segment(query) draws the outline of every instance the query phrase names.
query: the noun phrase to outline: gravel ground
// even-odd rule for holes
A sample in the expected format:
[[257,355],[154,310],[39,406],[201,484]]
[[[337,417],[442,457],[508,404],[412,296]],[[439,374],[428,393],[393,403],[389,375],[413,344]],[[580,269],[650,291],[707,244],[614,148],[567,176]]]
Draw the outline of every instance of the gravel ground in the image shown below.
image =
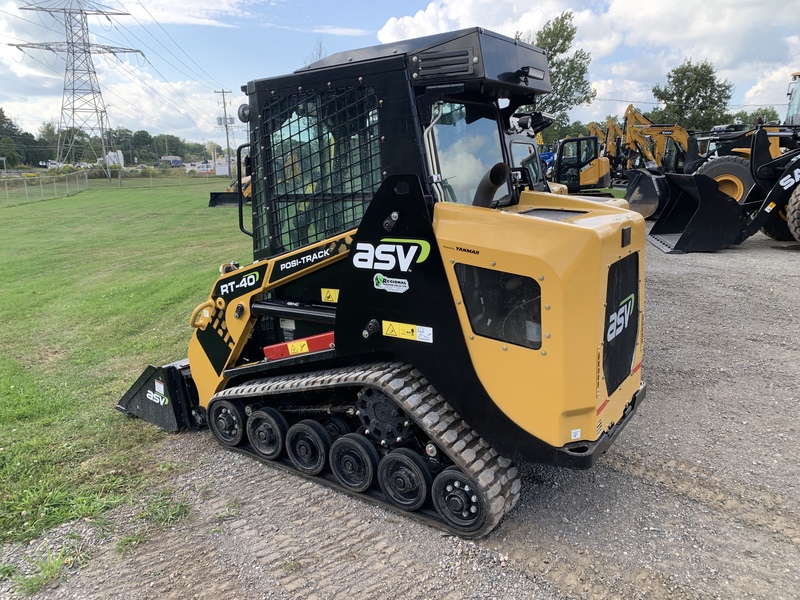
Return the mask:
[[[592,471],[572,471],[528,464],[519,465],[524,486],[519,504],[489,536],[477,541],[465,541],[220,448],[207,431],[167,436],[161,455],[195,465],[169,483],[175,499],[191,504],[190,517],[171,527],[150,528],[144,541],[122,556],[113,548],[117,541],[142,529],[138,505],[114,509],[102,523],[70,523],[25,546],[8,545],[0,550],[0,561],[30,572],[32,560],[65,546],[80,549],[82,560],[67,570],[59,582],[32,596],[37,599],[170,598],[526,598],[549,599],[576,598],[800,598],[800,466],[798,456],[800,417],[800,244],[776,242],[758,234],[739,247],[714,254],[667,255],[647,246],[645,360],[648,397],[633,421]],[[8,582],[0,582],[0,597],[16,598]]]

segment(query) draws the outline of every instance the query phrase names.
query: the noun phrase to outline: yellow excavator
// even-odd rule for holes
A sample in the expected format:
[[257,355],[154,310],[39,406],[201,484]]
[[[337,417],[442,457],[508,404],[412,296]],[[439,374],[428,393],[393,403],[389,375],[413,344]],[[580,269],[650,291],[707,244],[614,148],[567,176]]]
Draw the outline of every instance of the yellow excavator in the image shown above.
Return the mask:
[[521,480],[513,460],[587,469],[605,453],[643,402],[644,218],[639,214],[602,201],[537,191],[528,168],[512,163],[507,136],[514,113],[551,90],[545,51],[478,27],[335,54],[290,74],[251,81],[242,88],[248,99],[237,114],[248,130],[249,142],[237,150],[240,177],[251,175],[251,203],[239,196],[239,228],[252,240],[253,262],[224,264],[208,295],[191,314],[188,359],[147,368],[119,402],[118,409],[169,430],[208,427],[221,446],[463,537],[487,535],[519,499]]
[[622,138],[619,145],[624,159],[625,169],[624,173],[627,184],[625,198],[629,203],[631,209],[641,213],[647,218],[658,216],[664,205],[667,185],[662,176],[666,173],[684,173],[687,167],[694,168],[698,163],[698,141],[692,134],[679,124],[658,124],[654,123],[630,104],[626,111]]

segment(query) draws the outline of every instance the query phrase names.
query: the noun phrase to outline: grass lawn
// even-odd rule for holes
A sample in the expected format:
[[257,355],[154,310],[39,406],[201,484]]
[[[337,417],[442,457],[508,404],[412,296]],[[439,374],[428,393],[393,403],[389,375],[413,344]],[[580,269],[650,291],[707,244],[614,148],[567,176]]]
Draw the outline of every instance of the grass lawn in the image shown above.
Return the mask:
[[206,299],[221,264],[234,260],[246,265],[252,258],[250,238],[240,232],[235,208],[207,208],[210,191],[221,191],[220,181],[212,179],[209,183],[175,187],[95,187],[71,197],[0,208],[0,392],[0,542],[31,540],[46,530],[72,519],[98,516],[104,510],[129,499],[173,469],[168,456],[159,456],[153,446],[168,435],[143,421],[128,419],[112,408],[148,364],[164,364],[183,358],[192,332],[188,322],[192,310]]
[[234,260],[246,265],[252,258],[250,238],[240,232],[235,208],[207,208],[209,192],[224,189],[213,178],[209,183],[182,187],[90,189],[71,197],[0,208],[0,394],[0,542],[31,540],[43,531],[72,519],[98,516],[103,510],[127,500],[176,466],[153,452],[153,446],[168,435],[141,421],[127,418],[112,408],[148,363],[161,364],[184,358],[191,331],[188,322],[192,309],[207,298],[220,264]]

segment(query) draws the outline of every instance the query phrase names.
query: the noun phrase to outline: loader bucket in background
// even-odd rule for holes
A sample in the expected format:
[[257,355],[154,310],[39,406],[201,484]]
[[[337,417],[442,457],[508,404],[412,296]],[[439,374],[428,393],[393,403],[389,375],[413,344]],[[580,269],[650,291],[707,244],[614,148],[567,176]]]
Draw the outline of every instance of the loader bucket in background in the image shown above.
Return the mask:
[[647,235],[648,240],[664,252],[712,252],[739,243],[744,226],[744,217],[740,205],[733,199],[719,191],[716,181],[704,175],[684,175],[668,174],[664,176],[669,188],[669,199]]
[[237,192],[225,191],[227,192],[211,192],[210,194],[209,207],[220,206],[238,206],[238,196]]
[[664,175],[659,170],[637,169],[625,171],[628,183],[624,198],[628,201],[630,210],[636,211],[643,215],[645,219],[657,217],[666,204],[669,197],[669,188]]
[[197,409],[198,403],[196,390],[189,373],[188,359],[158,367],[149,365],[122,398],[116,408],[127,415],[138,417],[168,431],[176,431],[199,427],[203,420],[198,418],[202,413]]

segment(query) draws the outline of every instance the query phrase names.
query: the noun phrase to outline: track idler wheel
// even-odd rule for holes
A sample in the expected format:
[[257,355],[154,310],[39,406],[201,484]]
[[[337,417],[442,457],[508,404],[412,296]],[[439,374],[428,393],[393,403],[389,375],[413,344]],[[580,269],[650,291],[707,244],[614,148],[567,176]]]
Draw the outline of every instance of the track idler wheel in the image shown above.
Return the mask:
[[333,442],[329,454],[329,459],[331,470],[337,481],[348,490],[358,493],[366,491],[375,481],[380,456],[374,445],[362,435],[354,433],[348,433]]
[[253,412],[248,419],[246,429],[249,442],[255,452],[260,456],[269,460],[275,460],[282,454],[288,428],[288,424],[282,414],[275,409],[267,407]]
[[331,436],[324,426],[314,420],[306,419],[289,428],[286,438],[286,448],[289,458],[296,469],[307,475],[318,475],[324,470],[331,445]]
[[242,404],[236,400],[218,399],[212,401],[208,407],[207,413],[209,426],[213,434],[221,444],[231,447],[238,446],[244,440],[246,415]]
[[486,509],[482,496],[473,482],[456,467],[449,467],[440,473],[436,478],[433,484],[432,495],[434,507],[442,518],[452,527],[464,532],[470,532],[480,529],[486,520]]
[[407,511],[414,511],[422,507],[427,499],[431,488],[432,478],[429,468],[423,459],[416,453],[406,448],[399,448],[385,455],[378,466],[378,483],[384,494],[391,503],[400,508]]

